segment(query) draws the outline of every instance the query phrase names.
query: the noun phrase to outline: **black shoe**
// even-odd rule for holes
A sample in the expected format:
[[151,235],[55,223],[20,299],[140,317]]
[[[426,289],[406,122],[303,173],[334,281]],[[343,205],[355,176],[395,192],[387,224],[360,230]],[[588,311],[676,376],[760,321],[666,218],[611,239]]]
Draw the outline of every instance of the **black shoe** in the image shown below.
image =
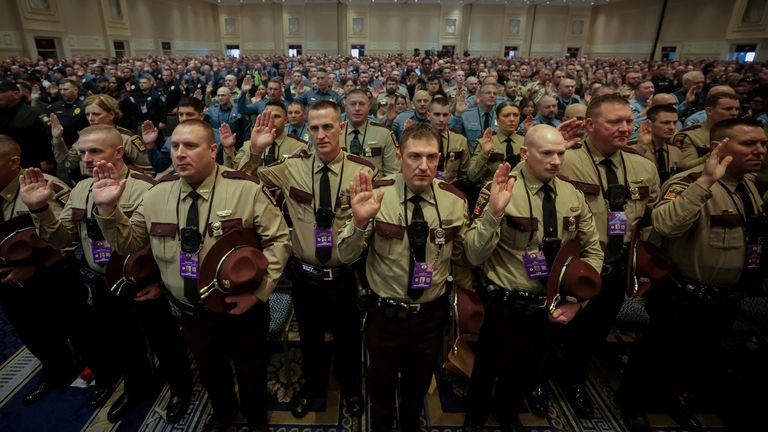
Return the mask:
[[625,425],[629,432],[651,432],[652,430],[645,416],[641,414],[634,414],[622,413],[622,419]]
[[176,424],[183,418],[187,411],[189,407],[190,401],[188,397],[183,397],[175,395],[171,397],[166,406],[166,422],[169,424]]
[[668,411],[668,415],[682,428],[687,431],[694,432],[702,431],[704,428],[700,421],[696,418],[682,399],[679,398]]
[[546,418],[549,410],[550,404],[549,395],[545,386],[541,385],[536,387],[530,395],[526,398],[527,404],[532,414],[540,418]]
[[33,404],[41,399],[47,395],[53,388],[52,384],[46,380],[40,380],[36,385],[31,388],[29,392],[25,395],[22,401],[23,405],[27,406]]
[[309,411],[314,402],[320,398],[314,397],[312,393],[306,389],[302,388],[294,397],[291,403],[291,412],[294,417],[298,419],[305,417]]
[[570,404],[576,415],[580,418],[590,419],[596,417],[596,409],[595,405],[588,393],[585,386],[581,385],[574,385],[566,394]]
[[135,406],[138,401],[138,398],[128,392],[124,392],[111,406],[108,412],[107,418],[109,422],[114,423],[118,422],[124,418],[131,409]]
[[88,406],[93,409],[97,409],[104,405],[111,396],[115,388],[115,384],[101,385],[97,383],[92,389],[88,401]]
[[362,395],[355,392],[347,392],[343,397],[343,402],[348,412],[351,417],[360,417],[364,411],[364,407],[365,401]]
[[222,423],[216,420],[211,416],[207,421],[204,427],[202,432],[226,432],[229,428],[231,424]]

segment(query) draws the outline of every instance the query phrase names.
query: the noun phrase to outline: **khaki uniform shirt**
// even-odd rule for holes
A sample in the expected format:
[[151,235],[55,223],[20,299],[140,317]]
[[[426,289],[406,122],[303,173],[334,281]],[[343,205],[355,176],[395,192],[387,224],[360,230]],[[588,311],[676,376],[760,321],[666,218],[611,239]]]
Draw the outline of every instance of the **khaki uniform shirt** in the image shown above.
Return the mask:
[[[259,155],[255,155],[251,153],[251,141],[249,140],[244,142],[239,151],[233,157],[232,153],[224,152],[224,166],[235,169],[254,175],[259,166],[262,162],[263,154]],[[281,160],[291,155],[304,151],[309,151],[309,147],[306,142],[297,137],[284,133],[279,136],[274,141],[277,145],[277,150],[278,160]],[[269,146],[265,151],[269,151]]]
[[[99,273],[104,273],[105,265],[96,264],[93,258],[91,240],[88,236],[86,224],[86,220],[94,217],[94,202],[91,193],[93,178],[88,178],[79,182],[74,188],[66,205],[60,215],[48,210],[32,215],[40,236],[55,248],[68,248],[82,244],[84,256],[90,268]],[[126,188],[119,201],[119,207],[125,214],[130,215],[136,210],[143,199],[144,194],[156,183],[151,177],[131,171],[124,165],[118,174],[119,178],[126,179]]]
[[710,148],[710,134],[711,128],[708,124],[704,123],[686,128],[674,135],[672,142],[674,145],[681,149],[683,161],[682,165],[682,169],[687,170],[703,163]]
[[[567,150],[560,173],[578,189],[584,193],[588,205],[594,216],[603,251],[607,252],[608,236],[608,217],[609,209],[607,198],[603,196],[603,191],[607,190],[608,185],[604,166],[600,164],[605,157],[586,140],[581,148]],[[629,243],[633,232],[647,211],[649,214],[658,199],[659,191],[659,179],[656,167],[644,157],[628,152],[617,151],[609,157],[616,172],[619,182],[628,187],[629,191],[624,209],[627,215],[627,228],[623,243]],[[611,263],[619,259],[621,255],[611,256],[605,255],[605,263]]]
[[467,171],[470,159],[468,143],[465,137],[447,129],[440,134],[440,141],[442,145],[441,152],[444,159],[444,166],[443,175],[445,176],[444,181],[450,183],[456,180],[463,180],[467,178]]
[[[663,148],[668,172],[673,175],[683,171],[682,164],[683,164],[682,153],[678,147],[666,143]],[[633,150],[638,154],[644,157],[653,163],[658,167],[656,150],[653,146],[653,144],[647,145],[641,145],[636,142],[638,141],[630,141],[628,144],[629,149]]]
[[515,155],[519,155],[520,149],[523,145],[524,141],[524,137],[516,133],[511,135],[507,135],[500,131],[495,133],[492,139],[492,149],[490,154],[486,156],[482,150],[482,136],[479,140],[470,159],[467,174],[470,182],[484,184],[492,180],[495,173],[499,165],[505,161],[506,157],[506,143],[503,141],[508,138],[512,138],[512,145]]
[[[201,196],[198,203],[203,242],[199,255],[199,264],[203,263],[205,256],[219,237],[232,229],[253,228],[262,240],[263,253],[269,263],[267,273],[254,293],[261,301],[266,301],[280,278],[290,253],[291,248],[287,225],[266,188],[259,184],[257,178],[248,176],[240,172],[217,166],[196,190]],[[149,243],[160,269],[163,282],[174,297],[184,301],[184,282],[180,274],[180,258],[181,246],[178,233],[185,223],[192,199],[187,195],[194,189],[185,181],[177,176],[175,180],[163,181],[146,193],[143,201],[130,219],[119,208],[111,215],[95,216],[105,236],[120,254],[129,254]],[[221,229],[213,230],[216,222]]]
[[[526,267],[523,262],[523,255],[530,251],[538,251],[543,237],[543,193],[540,188],[545,185],[530,172],[523,162],[510,173],[518,179],[513,187],[511,199],[501,218],[496,219],[487,207],[490,191],[490,183],[483,188],[473,213],[476,218],[468,232],[465,240],[466,254],[473,265],[482,265],[488,278],[496,284],[507,289],[518,289],[539,294],[546,294],[546,280],[532,279],[527,276]],[[574,238],[580,243],[582,252],[581,257],[599,272],[602,266],[603,256],[593,216],[587,205],[583,194],[568,182],[555,178],[548,182],[555,192],[559,238],[563,243]]]
[[396,160],[396,152],[398,148],[398,143],[393,133],[389,129],[367,120],[358,128],[353,127],[347,120],[344,132],[344,136],[340,139],[341,148],[346,152],[350,152],[351,143],[354,137],[354,130],[358,130],[358,135],[362,148],[360,156],[374,164],[377,169],[382,176],[388,176],[400,172],[400,168]]
[[[682,276],[704,284],[723,285],[735,285],[741,277],[745,265],[746,249],[744,219],[744,205],[736,189],[739,182],[725,178],[707,190],[695,182],[701,174],[704,166],[700,166],[674,176],[664,185],[662,197],[652,214],[653,224],[656,231],[663,236],[675,272]],[[762,209],[760,198],[753,180],[748,176],[741,181],[746,184],[754,209]]]
[[383,91],[378,94],[376,99],[377,107],[382,107],[386,108],[390,103],[394,105],[397,95],[406,97],[406,102],[409,103],[409,97],[408,92],[400,87],[392,94]]
[[258,176],[265,185],[278,188],[282,191],[293,225],[291,235],[294,256],[300,260],[321,267],[335,267],[343,265],[338,256],[338,233],[352,217],[348,185],[355,179],[357,172],[364,172],[372,177],[376,174],[375,166],[366,160],[341,151],[335,160],[328,164],[332,203],[334,203],[335,217],[332,227],[334,238],[331,258],[324,264],[315,259],[315,209],[319,207],[320,185],[323,163],[312,154],[306,152],[286,159],[277,164],[258,170]]
[[[117,127],[118,131],[121,135],[125,152],[124,160],[138,170],[148,175],[153,176],[156,174],[153,169],[146,153],[146,148],[142,138],[127,129],[121,127]],[[81,160],[79,149],[76,142],[71,148],[67,150],[59,143],[53,143],[54,152],[57,163],[62,163],[69,170],[76,166],[80,166],[80,171],[83,176],[88,175],[84,164]]]
[[[412,220],[413,204],[407,201],[413,194],[409,189],[406,193],[404,178],[398,174],[388,179],[379,181],[383,186],[375,192],[384,191],[380,210],[365,230],[357,229],[351,217],[339,235],[338,253],[342,262],[350,263],[357,259],[365,248],[369,246],[366,273],[371,288],[378,296],[412,302],[406,293],[410,284],[409,271],[411,257],[404,206],[408,208],[408,223]],[[452,265],[463,262],[463,242],[468,225],[467,202],[454,187],[447,183],[433,179],[432,187],[420,195],[424,199],[421,204],[425,220],[431,229],[426,248],[426,260],[433,263],[434,270],[430,288],[425,289],[417,303],[431,302],[444,294],[446,279],[452,273]],[[441,248],[435,242],[435,229],[443,227],[445,243]],[[438,210],[443,223],[439,223]],[[465,280],[456,275],[455,280]]]

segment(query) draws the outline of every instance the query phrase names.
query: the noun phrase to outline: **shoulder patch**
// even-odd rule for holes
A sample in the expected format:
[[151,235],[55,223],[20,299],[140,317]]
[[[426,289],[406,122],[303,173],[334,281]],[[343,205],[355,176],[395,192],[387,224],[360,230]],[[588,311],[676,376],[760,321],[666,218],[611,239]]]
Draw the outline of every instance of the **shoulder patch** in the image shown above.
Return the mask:
[[67,201],[68,202],[70,195],[70,191],[68,191],[60,195],[55,198],[61,205],[66,205]]
[[686,140],[687,135],[682,133],[678,133],[673,137],[672,141],[672,145],[679,148],[682,148],[684,144],[685,138]]
[[395,184],[395,180],[393,179],[385,179],[381,180],[374,180],[373,183],[373,188],[375,189],[380,187],[389,186]]
[[702,127],[701,124],[696,124],[689,126],[682,129],[680,132],[685,132],[701,128]]
[[347,158],[348,160],[364,165],[368,167],[373,170],[375,170],[376,166],[371,162],[361,157],[355,155],[349,154],[348,153]]
[[133,136],[135,137],[131,138],[131,143],[139,149],[139,151],[144,152],[146,149],[145,145],[142,139],[138,136]]
[[466,200],[466,196],[462,191],[452,184],[445,182],[439,182],[438,184],[439,188],[451,193],[455,194],[455,195],[464,200]]
[[51,183],[51,186],[54,192],[54,193],[58,193],[62,191],[64,188],[64,187],[58,184],[55,181]]
[[163,176],[156,180],[159,183],[173,181],[181,179],[180,178],[180,176],[176,173],[170,173]]
[[278,207],[277,201],[269,190],[269,189],[266,185],[262,185],[262,191],[264,194],[270,201],[275,207]]
[[144,181],[152,185],[156,185],[157,181],[152,177],[148,175],[140,173],[134,172],[135,173],[131,173],[131,177],[140,180]]
[[689,185],[685,183],[677,182],[670,185],[665,192],[662,198],[663,201],[668,201],[673,200],[677,198],[687,189]]
[[222,172],[222,177],[229,179],[249,180],[255,183],[259,184],[260,182],[259,178],[241,171],[230,170]]

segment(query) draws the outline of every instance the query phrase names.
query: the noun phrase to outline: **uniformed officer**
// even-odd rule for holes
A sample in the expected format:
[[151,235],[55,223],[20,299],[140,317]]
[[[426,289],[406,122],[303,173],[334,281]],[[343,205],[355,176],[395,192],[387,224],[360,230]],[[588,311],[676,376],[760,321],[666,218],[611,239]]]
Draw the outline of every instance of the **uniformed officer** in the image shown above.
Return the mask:
[[[215,164],[216,146],[210,126],[202,121],[190,120],[178,125],[173,134],[173,164],[178,176],[171,176],[146,193],[143,201],[130,219],[117,205],[126,184],[119,180],[116,168],[101,162],[94,170],[94,184],[92,196],[97,209],[96,218],[109,243],[121,254],[128,254],[150,243],[165,287],[169,290],[182,321],[182,328],[199,370],[201,379],[211,399],[213,414],[207,425],[208,430],[225,430],[235,418],[239,408],[250,424],[252,430],[267,431],[266,365],[265,346],[269,320],[268,297],[280,278],[290,252],[289,234],[285,222],[265,188],[253,177]],[[230,230],[253,228],[261,238],[263,253],[269,262],[267,272],[260,284],[252,292],[227,297],[225,301],[233,307],[226,313],[211,312],[201,305],[197,285],[198,265],[219,237]],[[237,376],[240,400],[238,404],[231,366],[233,362]]]
[[248,121],[238,110],[237,106],[233,105],[231,99],[231,94],[228,88],[224,87],[217,88],[216,96],[218,103],[205,110],[204,117],[211,125],[214,132],[215,142],[220,146],[217,155],[217,162],[223,164],[224,145],[221,143],[220,130],[222,125],[227,124],[232,132],[235,139],[235,149],[239,150],[243,143],[248,126]]
[[397,96],[400,95],[408,98],[407,90],[403,87],[400,87],[400,83],[397,77],[391,75],[386,78],[385,83],[384,91],[378,94],[376,100],[377,106],[382,106],[386,107],[390,104],[395,104]]
[[291,135],[296,136],[307,142],[311,146],[306,117],[303,105],[297,101],[292,101],[287,108],[287,121],[285,127],[286,132]]
[[[293,246],[293,274],[292,295],[296,311],[302,348],[304,385],[292,400],[291,411],[296,418],[304,417],[310,409],[325,400],[324,381],[329,364],[325,348],[325,329],[333,331],[335,371],[342,390],[342,398],[350,416],[360,416],[365,406],[361,391],[361,367],[360,356],[361,344],[359,311],[356,306],[356,292],[352,270],[339,260],[337,233],[351,217],[350,197],[345,188],[360,171],[372,177],[376,175],[375,165],[363,158],[344,152],[339,141],[346,125],[340,121],[340,110],[330,101],[321,101],[309,108],[309,126],[316,149],[313,155],[304,151],[267,168],[260,168],[257,175],[267,186],[278,187],[287,198],[286,203],[293,222],[292,238]],[[260,148],[272,142],[275,132],[267,115],[262,115],[257,121],[252,138],[253,143]]]
[[[69,384],[81,371],[75,358],[76,353],[71,351],[68,338],[72,337],[73,342],[77,342],[71,332],[77,328],[73,323],[80,320],[83,302],[75,293],[74,286],[68,283],[75,276],[72,271],[67,272],[68,261],[63,253],[48,248],[40,255],[34,255],[30,258],[23,256],[18,262],[0,252],[0,308],[24,344],[40,361],[42,365],[38,382],[23,396],[22,403],[28,405],[37,402],[56,387]],[[24,173],[20,166],[21,149],[13,139],[5,135],[0,135],[0,229],[5,237],[20,228],[11,219],[27,216],[30,211],[19,196],[19,175]],[[47,204],[55,214],[59,214],[69,198],[70,188],[54,177],[45,175],[45,180],[49,181],[53,192]],[[10,239],[0,239],[2,243]]]
[[463,262],[463,242],[468,218],[465,200],[460,192],[449,184],[433,178],[441,156],[437,136],[429,126],[415,125],[404,131],[397,157],[403,172],[378,182],[382,187],[375,191],[369,174],[359,173],[350,188],[353,218],[348,221],[339,235],[339,257],[342,262],[353,263],[368,246],[365,282],[373,292],[374,300],[366,318],[365,337],[370,361],[366,373],[366,386],[371,402],[371,431],[390,431],[396,414],[395,407],[396,390],[399,386],[399,424],[401,432],[421,431],[420,419],[426,395],[440,349],[447,312],[446,294],[453,265]]
[[162,74],[162,81],[159,82],[156,88],[166,106],[166,111],[168,116],[175,116],[179,102],[184,95],[184,94],[179,82],[171,69],[163,69]]
[[[521,427],[517,409],[523,397],[537,385],[548,380],[548,365],[563,325],[569,323],[582,307],[577,303],[565,303],[549,309],[544,306],[547,299],[546,281],[554,259],[562,243],[576,238],[581,247],[581,257],[599,272],[603,256],[593,217],[582,193],[572,185],[556,177],[566,150],[565,141],[559,131],[547,125],[537,125],[530,130],[520,151],[523,161],[512,170],[508,162],[499,165],[492,182],[484,186],[473,213],[476,218],[466,236],[466,254],[471,264],[482,266],[484,275],[485,317],[475,352],[476,356],[467,396],[468,405],[464,431],[480,430],[490,410],[505,429],[517,430]],[[546,415],[549,401],[545,398],[537,415]],[[495,396],[492,400],[492,386],[498,375]]]
[[647,119],[640,127],[637,140],[628,142],[628,148],[635,151],[655,164],[662,184],[671,176],[681,171],[682,159],[682,154],[679,148],[669,143],[675,134],[678,116],[677,111],[674,107],[663,105],[657,105],[647,109]]
[[[165,172],[172,169],[171,153],[172,147],[172,141],[170,136],[166,137],[165,141],[161,148],[157,149],[158,129],[149,121],[145,121],[142,125],[142,136],[146,149],[146,153],[152,166],[153,171],[159,176]],[[178,124],[191,119],[204,120],[204,104],[200,99],[193,97],[183,96],[179,102],[176,110],[178,119]]]
[[235,142],[236,138],[229,126],[222,125],[221,140],[224,150],[224,166],[237,169],[245,172],[254,175],[259,166],[267,166],[296,153],[309,150],[308,145],[298,137],[287,134],[284,129],[287,113],[283,104],[279,102],[268,102],[264,108],[264,113],[269,112],[269,116],[272,120],[272,124],[275,129],[275,138],[264,148],[257,147],[254,138],[256,133],[256,126],[252,130],[251,139],[245,142],[239,151],[235,152]]
[[718,93],[707,97],[705,110],[707,114],[707,120],[703,123],[689,127],[684,129],[674,136],[673,140],[673,144],[681,149],[683,158],[682,169],[686,170],[699,165],[706,160],[709,149],[711,127],[716,123],[725,119],[736,118],[739,114],[740,105],[739,100],[735,95],[727,93]]
[[624,301],[626,280],[624,266],[626,259],[626,246],[640,221],[658,199],[659,181],[656,167],[642,156],[621,150],[626,146],[632,129],[633,119],[628,102],[618,95],[608,94],[593,99],[588,108],[585,122],[588,138],[580,148],[573,148],[568,151],[560,172],[578,189],[582,191],[593,214],[605,256],[602,271],[602,290],[576,318],[569,327],[565,339],[560,381],[577,414],[581,417],[589,418],[593,416],[594,404],[586,392],[587,364],[588,357],[604,343],[609,332]]
[[473,152],[477,141],[486,129],[490,128],[494,131],[498,129],[496,114],[494,109],[498,92],[498,86],[494,83],[485,83],[481,88],[477,106],[469,109],[461,114],[461,126],[462,132],[467,139],[471,151]]
[[[651,319],[642,341],[634,353],[616,398],[628,427],[634,431],[651,431],[644,414],[649,410],[667,412],[686,430],[702,430],[701,424],[692,414],[681,395],[687,392],[713,399],[711,406],[726,412],[729,429],[746,430],[753,428],[762,412],[764,398],[754,398],[754,394],[742,397],[743,391],[725,376],[718,352],[721,344],[733,325],[740,311],[740,299],[750,292],[761,292],[768,272],[765,243],[768,236],[766,212],[751,174],[758,171],[765,157],[768,140],[760,122],[744,119],[728,119],[712,125],[711,151],[703,164],[674,176],[664,185],[662,198],[652,212],[653,228],[662,236],[673,265],[673,276],[646,294],[646,309]],[[750,376],[748,380],[760,382],[764,376]],[[731,388],[722,388],[727,379]]]
[[429,106],[432,98],[426,90],[419,90],[414,93],[413,100],[413,109],[399,114],[395,118],[391,127],[392,132],[393,132],[399,141],[401,138],[402,134],[406,128],[406,124],[410,119],[410,124],[428,124],[429,120],[428,116]]
[[62,99],[52,104],[48,107],[48,114],[53,120],[54,116],[61,123],[64,128],[64,134],[59,136],[53,136],[54,140],[63,140],[68,148],[72,147],[77,140],[79,131],[88,126],[88,121],[86,118],[83,103],[83,98],[78,95],[79,85],[74,79],[66,78],[59,83],[59,89]]
[[345,108],[347,119],[341,144],[342,149],[346,152],[363,158],[374,164],[383,177],[399,172],[399,166],[394,158],[397,148],[397,142],[392,132],[385,127],[373,122],[368,119],[368,114],[370,110],[370,101],[364,91],[359,89],[354,89],[345,96]]
[[330,84],[327,69],[320,67],[315,74],[317,81],[317,89],[313,89],[305,92],[296,97],[295,100],[299,101],[305,106],[309,107],[322,100],[329,100],[335,102],[341,107],[343,101],[341,96],[330,88]]
[[[53,246],[60,249],[81,245],[87,264],[80,273],[85,276],[98,324],[94,330],[98,335],[90,349],[96,366],[97,386],[88,403],[95,408],[106,402],[121,373],[125,378],[125,391],[110,408],[107,418],[112,422],[120,421],[138,402],[151,394],[151,375],[154,365],[147,357],[145,337],[149,338],[153,349],[168,372],[172,396],[167,407],[170,422],[178,421],[187,409],[192,385],[190,368],[182,338],[158,286],[149,286],[140,291],[132,302],[127,304],[111,294],[103,279],[104,268],[113,250],[112,243],[107,242],[94,217],[93,178],[87,178],[76,185],[66,206],[58,217],[44,206],[51,192],[39,172],[30,170],[21,181],[21,197],[32,211],[40,236]],[[124,149],[120,135],[112,125],[95,125],[82,130],[78,144],[86,170],[92,171],[98,161],[107,161],[113,165],[125,184],[126,191],[120,203],[121,210],[131,213],[137,209],[145,192],[155,184],[151,177],[129,170],[122,160]]]
[[469,148],[465,137],[452,131],[448,127],[449,121],[451,117],[448,100],[444,97],[433,98],[430,104],[429,114],[429,118],[431,125],[438,134],[438,139],[441,150],[441,158],[436,171],[436,178],[450,183],[458,181],[465,182],[467,177],[467,169],[469,162]]
[[474,146],[474,150],[468,165],[467,176],[470,182],[485,184],[492,180],[498,166],[506,162],[515,167],[520,160],[519,152],[523,144],[523,136],[516,133],[520,120],[520,111],[517,105],[505,101],[497,106],[495,110],[497,120],[499,127],[495,134],[492,129],[488,128],[480,139],[480,143]]
[[[154,172],[148,158],[145,145],[141,137],[129,130],[115,125],[123,114],[118,106],[118,102],[110,95],[90,95],[84,102],[87,121],[92,125],[102,124],[111,125],[117,128],[123,142],[124,152],[124,161],[134,170],[152,176]],[[66,168],[64,180],[75,181],[89,175],[90,170],[86,168],[80,157],[80,152],[77,143],[68,149],[60,142],[54,142],[53,147],[57,162]],[[52,116],[51,129],[54,136],[61,134],[62,124]]]

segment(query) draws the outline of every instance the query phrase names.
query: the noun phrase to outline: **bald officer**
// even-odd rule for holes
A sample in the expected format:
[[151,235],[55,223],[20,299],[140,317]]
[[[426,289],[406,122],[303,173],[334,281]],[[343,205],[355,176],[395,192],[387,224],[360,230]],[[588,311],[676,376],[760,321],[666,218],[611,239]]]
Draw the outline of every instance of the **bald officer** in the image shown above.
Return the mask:
[[379,182],[382,186],[375,191],[370,176],[360,172],[350,190],[353,218],[344,227],[339,236],[339,257],[342,262],[350,263],[356,260],[367,246],[366,281],[377,299],[368,313],[364,332],[370,360],[366,374],[366,387],[371,400],[371,431],[390,431],[396,414],[395,407],[396,391],[399,387],[399,430],[410,432],[421,431],[420,419],[426,395],[441,346],[444,326],[447,315],[447,280],[452,271],[452,264],[463,261],[463,240],[467,224],[466,200],[451,184],[434,179],[440,154],[437,136],[429,126],[415,125],[404,131],[398,156],[402,172]]
[[[651,431],[644,416],[652,400],[686,430],[701,430],[701,423],[693,416],[681,397],[685,392],[712,397],[723,390],[724,371],[718,355],[719,347],[739,314],[741,298],[752,292],[760,291],[768,273],[765,244],[768,233],[766,226],[768,220],[752,175],[759,170],[765,157],[768,140],[760,122],[743,119],[728,119],[712,125],[711,151],[704,164],[672,177],[663,187],[664,194],[652,214],[654,227],[663,237],[673,265],[673,276],[663,285],[649,291],[645,299],[650,321],[643,340],[633,356],[617,397],[627,425],[638,431]],[[757,420],[762,404],[752,397],[742,398],[743,388],[712,401],[713,405],[726,411],[729,430],[748,430]]]
[[397,148],[397,142],[393,132],[384,127],[367,119],[371,106],[370,100],[362,89],[354,89],[345,95],[345,110],[348,119],[345,124],[341,147],[347,153],[362,157],[372,163],[384,177],[399,172],[399,166],[396,161],[395,156]]
[[[150,394],[151,376],[154,364],[150,363],[146,348],[145,337],[149,339],[163,366],[170,372],[168,377],[172,395],[167,407],[171,423],[178,421],[186,411],[192,386],[192,377],[184,343],[159,286],[153,285],[142,289],[130,303],[121,302],[109,292],[103,278],[105,266],[113,250],[113,243],[105,242],[105,236],[94,218],[93,177],[82,180],[75,187],[66,206],[59,216],[45,207],[45,198],[49,192],[40,174],[30,171],[22,182],[21,197],[29,207],[37,210],[32,214],[41,237],[57,248],[69,248],[80,245],[83,249],[87,265],[80,273],[86,275],[96,319],[94,343],[89,346],[97,383],[88,403],[95,408],[106,402],[122,373],[125,380],[125,391],[110,408],[107,419],[114,423],[118,421]],[[129,170],[123,161],[124,149],[119,132],[111,125],[98,125],[82,129],[78,143],[86,173],[90,176],[96,163],[103,161],[111,163],[126,187],[119,203],[121,210],[129,214],[133,213],[141,203],[144,195],[155,183],[152,178]]]
[[[342,389],[342,399],[351,416],[361,416],[364,406],[364,400],[361,394],[361,346],[360,323],[352,272],[339,258],[337,233],[351,217],[350,199],[346,187],[360,171],[372,176],[376,175],[375,166],[368,160],[343,152],[339,140],[345,129],[338,106],[328,101],[319,101],[309,109],[309,128],[315,148],[314,154],[305,152],[290,157],[267,168],[259,168],[258,176],[266,186],[279,188],[282,192],[292,219],[293,269],[292,296],[296,310],[302,349],[304,385],[292,401],[292,414],[298,418],[304,417],[312,406],[319,406],[326,397],[324,380],[328,371],[325,337],[326,329],[333,331],[335,371]],[[257,151],[269,144],[274,134],[269,113],[265,112],[257,118],[251,140]]]
[[628,142],[633,123],[633,119],[629,103],[618,95],[610,94],[594,98],[588,107],[585,123],[588,136],[582,147],[568,150],[560,172],[578,189],[582,191],[593,214],[605,257],[601,274],[603,289],[576,318],[568,329],[565,340],[560,380],[575,411],[580,417],[589,418],[593,416],[594,404],[585,390],[589,356],[603,344],[624,301],[626,281],[624,265],[626,261],[626,244],[630,241],[633,232],[645,215],[649,213],[658,198],[659,180],[656,167],[644,157],[623,150]]
[[[548,274],[529,272],[530,264],[537,260],[550,266],[562,242],[575,238],[581,246],[581,257],[597,270],[601,269],[603,255],[593,217],[582,193],[569,183],[555,177],[566,151],[565,141],[559,131],[549,125],[536,125],[526,134],[525,144],[521,149],[522,162],[513,169],[506,163],[499,165],[493,180],[482,190],[474,213],[476,217],[465,239],[467,256],[472,264],[483,266],[486,290],[485,320],[480,332],[473,371],[467,396],[468,408],[464,426],[464,431],[480,431],[490,410],[506,430],[519,430],[521,426],[517,412],[524,395],[530,392],[537,384],[548,380],[546,365],[563,329],[582,308],[578,303],[563,303],[551,313],[543,306],[547,299],[546,284]],[[491,398],[493,384],[498,376],[499,382],[496,387],[495,398]]]
[[288,134],[284,129],[287,119],[287,112],[285,106],[280,102],[267,102],[263,108],[263,112],[270,111],[272,122],[275,132],[275,137],[265,148],[258,151],[254,151],[253,137],[243,145],[235,155],[235,148],[236,138],[227,124],[223,124],[220,130],[221,141],[224,148],[224,165],[250,174],[254,173],[259,166],[267,166],[296,153],[309,150],[307,143],[298,137]]
[[[143,201],[129,219],[118,205],[125,188],[114,167],[101,161],[94,169],[93,200],[99,225],[108,241],[119,253],[129,254],[149,244],[159,265],[162,279],[181,315],[182,328],[199,370],[201,379],[211,399],[213,413],[206,426],[211,430],[227,430],[240,410],[253,430],[267,431],[266,357],[264,353],[269,320],[268,298],[280,278],[290,252],[290,241],[286,223],[266,190],[255,177],[217,165],[215,159],[217,148],[210,125],[203,121],[189,120],[177,126],[172,135],[172,157],[177,176],[170,176],[146,193]],[[251,292],[227,297],[225,301],[233,307],[227,312],[213,312],[204,308],[200,302],[197,280],[198,265],[219,237],[227,231],[253,228],[260,237],[264,255],[268,262],[267,272],[261,282]],[[238,401],[231,366],[233,362],[237,376],[239,393]]]
[[457,180],[465,180],[467,176],[467,170],[469,162],[469,150],[467,141],[465,137],[452,131],[448,128],[448,124],[451,117],[448,100],[444,98],[435,98],[430,102],[429,115],[429,119],[432,126],[438,134],[438,138],[441,149],[441,158],[436,171],[436,178],[451,183]]

